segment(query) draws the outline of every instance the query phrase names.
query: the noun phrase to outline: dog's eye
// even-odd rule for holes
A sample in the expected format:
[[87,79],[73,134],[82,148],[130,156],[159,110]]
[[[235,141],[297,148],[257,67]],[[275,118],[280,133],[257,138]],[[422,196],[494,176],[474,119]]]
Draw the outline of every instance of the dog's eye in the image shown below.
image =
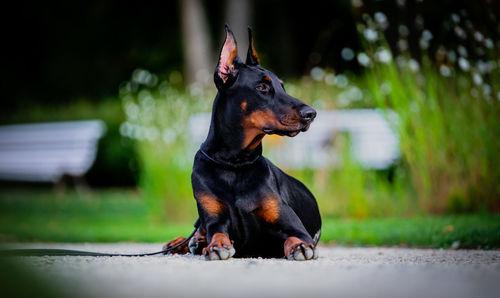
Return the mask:
[[270,90],[270,86],[269,85],[264,83],[261,83],[256,86],[256,89],[261,92],[268,92]]

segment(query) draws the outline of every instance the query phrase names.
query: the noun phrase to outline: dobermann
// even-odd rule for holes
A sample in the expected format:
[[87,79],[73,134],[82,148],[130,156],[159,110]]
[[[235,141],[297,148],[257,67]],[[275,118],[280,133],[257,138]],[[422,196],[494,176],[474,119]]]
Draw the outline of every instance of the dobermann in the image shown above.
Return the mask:
[[[249,47],[245,64],[237,55],[237,44],[231,29],[226,25],[226,36],[214,74],[214,79],[218,92],[214,101],[211,122],[208,136],[195,156],[192,177],[192,186],[198,209],[200,225],[194,237],[187,243],[178,247],[173,253],[184,253],[203,254],[207,260],[223,260],[232,257],[285,257],[292,260],[309,260],[317,257],[316,249],[321,229],[321,219],[316,201],[311,193],[301,182],[286,174],[263,156],[261,141],[266,134],[274,134],[292,137],[307,130],[316,116],[316,111],[299,100],[287,94],[281,81],[276,75],[260,66],[260,62],[254,47],[251,29],[249,28]],[[186,238],[178,237],[165,245],[164,249],[180,243]]]

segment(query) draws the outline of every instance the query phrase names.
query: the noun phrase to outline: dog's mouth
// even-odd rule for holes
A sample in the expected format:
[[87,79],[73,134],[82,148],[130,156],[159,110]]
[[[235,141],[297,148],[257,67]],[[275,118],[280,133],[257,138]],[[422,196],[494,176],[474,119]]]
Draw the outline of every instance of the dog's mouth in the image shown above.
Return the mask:
[[277,129],[275,128],[263,128],[262,130],[265,134],[269,134],[269,135],[273,134],[283,136],[295,137],[297,135],[301,132],[305,132],[309,129],[310,123],[306,123],[308,124],[303,124],[285,127]]

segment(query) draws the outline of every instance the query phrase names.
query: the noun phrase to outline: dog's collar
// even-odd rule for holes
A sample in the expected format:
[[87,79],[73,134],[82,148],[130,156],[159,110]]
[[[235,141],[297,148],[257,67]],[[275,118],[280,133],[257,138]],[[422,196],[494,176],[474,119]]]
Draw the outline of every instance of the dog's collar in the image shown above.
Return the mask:
[[217,160],[216,160],[208,155],[204,150],[200,148],[199,150],[203,155],[205,157],[210,161],[218,165],[223,167],[228,168],[236,169],[251,165],[257,161],[261,156],[260,154],[255,157],[254,159],[240,163],[235,164],[233,163]]

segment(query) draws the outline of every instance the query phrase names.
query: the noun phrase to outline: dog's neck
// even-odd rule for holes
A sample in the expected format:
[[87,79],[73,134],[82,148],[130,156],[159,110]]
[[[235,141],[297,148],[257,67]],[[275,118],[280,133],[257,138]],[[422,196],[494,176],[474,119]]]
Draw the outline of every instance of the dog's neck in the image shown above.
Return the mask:
[[214,101],[212,112],[211,122],[208,135],[201,147],[202,150],[213,159],[222,163],[236,166],[254,161],[262,154],[262,145],[259,138],[258,145],[252,147],[252,149],[244,148],[244,129],[241,122],[241,114],[237,111],[231,111],[231,104],[225,101],[230,100],[225,94],[219,92]]

